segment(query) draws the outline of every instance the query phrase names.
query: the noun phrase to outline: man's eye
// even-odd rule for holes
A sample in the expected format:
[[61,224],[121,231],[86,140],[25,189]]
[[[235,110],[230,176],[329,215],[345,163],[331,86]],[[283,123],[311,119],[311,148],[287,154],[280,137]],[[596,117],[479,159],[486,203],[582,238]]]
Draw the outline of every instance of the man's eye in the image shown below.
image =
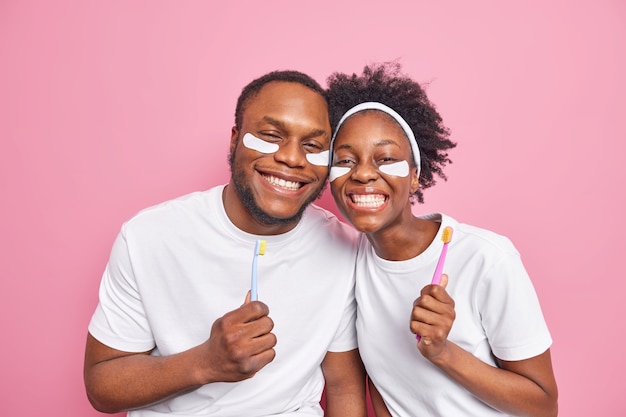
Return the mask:
[[278,133],[270,132],[264,132],[261,134],[261,138],[269,142],[276,142],[281,140],[282,139],[281,137]]
[[315,143],[305,143],[304,146],[308,151],[313,152],[318,152],[322,150],[324,148],[320,145]]

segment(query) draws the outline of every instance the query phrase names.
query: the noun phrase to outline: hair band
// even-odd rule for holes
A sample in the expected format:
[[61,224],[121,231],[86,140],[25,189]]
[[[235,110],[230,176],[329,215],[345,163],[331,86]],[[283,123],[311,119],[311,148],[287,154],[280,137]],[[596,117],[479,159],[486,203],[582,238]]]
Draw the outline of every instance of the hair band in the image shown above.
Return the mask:
[[[365,102],[357,105],[348,110],[341,118],[338,123],[335,132],[331,138],[330,149],[333,150],[335,138],[342,124],[351,116],[358,112],[366,110],[379,110],[393,117],[401,126],[409,141],[417,169],[418,179],[421,172],[421,163],[419,147],[412,130],[406,121],[395,111],[391,108],[379,102]],[[332,165],[332,154],[330,160]]]

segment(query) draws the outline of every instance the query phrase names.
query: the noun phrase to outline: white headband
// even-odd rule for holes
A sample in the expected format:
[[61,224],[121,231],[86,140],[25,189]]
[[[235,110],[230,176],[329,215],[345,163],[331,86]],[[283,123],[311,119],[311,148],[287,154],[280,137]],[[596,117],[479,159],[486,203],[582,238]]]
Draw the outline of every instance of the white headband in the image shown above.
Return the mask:
[[[421,164],[419,148],[413,132],[407,122],[395,111],[389,107],[379,102],[364,102],[353,107],[344,114],[338,123],[334,133],[331,139],[330,148],[331,152],[333,152],[334,141],[341,126],[347,118],[358,112],[371,109],[383,111],[391,116],[399,123],[409,140],[417,170],[418,179],[421,171]],[[332,153],[330,160],[332,164]]]

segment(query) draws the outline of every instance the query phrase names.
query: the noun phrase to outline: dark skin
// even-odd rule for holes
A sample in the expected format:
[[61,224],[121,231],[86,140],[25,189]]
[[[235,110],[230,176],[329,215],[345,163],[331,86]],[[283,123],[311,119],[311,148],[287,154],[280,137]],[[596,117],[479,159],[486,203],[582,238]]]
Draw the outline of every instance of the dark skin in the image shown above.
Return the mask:
[[[306,153],[316,153],[328,149],[330,129],[325,101],[315,92],[298,84],[271,82],[264,87],[259,94],[246,108],[240,132],[234,126],[231,135],[231,151],[235,156],[231,166],[233,174],[222,196],[228,217],[240,229],[252,234],[271,235],[284,233],[294,228],[299,221],[298,214],[305,206],[318,196],[324,185],[328,170],[326,166],[314,166],[306,160]],[[279,150],[271,154],[264,154],[245,147],[241,139],[245,133],[250,133],[263,140],[279,145]],[[262,218],[251,213],[252,209],[237,189],[237,184],[240,188],[247,188],[248,193],[264,216]],[[268,182],[267,177],[298,183],[299,189],[290,189]]]
[[368,385],[372,406],[374,410],[376,417],[392,417],[387,408],[382,397],[375,386],[371,379],[368,378]]
[[103,412],[114,413],[146,406],[189,391],[212,382],[233,382],[251,378],[257,372],[274,359],[276,338],[271,332],[273,326],[268,307],[261,302],[249,302],[247,297],[245,302],[239,309],[229,312],[213,323],[209,339],[200,345],[181,353],[165,357],[150,356],[148,352],[125,352],[108,347],[88,334],[85,358],[85,381],[88,397],[94,408]]
[[[249,233],[264,235],[284,233],[297,225],[302,208],[318,195],[326,179],[327,168],[313,165],[307,162],[306,153],[328,149],[330,133],[326,102],[317,93],[297,83],[273,81],[265,85],[250,102],[243,114],[242,132],[252,132],[255,136],[279,144],[279,150],[272,154],[264,154],[245,147],[240,139],[242,135],[235,127],[232,131],[231,145],[233,178],[239,174],[242,183],[248,186],[255,206],[263,215],[253,214],[236,189],[235,179],[231,179],[222,196],[227,215],[236,226]],[[215,382],[236,382],[251,378],[275,358],[276,337],[272,332],[274,324],[270,316],[269,306],[260,301],[249,302],[249,294],[240,307],[225,314],[210,325],[210,334],[205,342],[188,350],[165,357],[151,356],[149,352],[127,352],[114,349],[103,344],[89,334],[87,338],[84,367],[84,379],[88,397],[94,408],[102,412],[113,413],[147,406],[191,391],[203,385]],[[326,380],[327,416],[366,416],[364,372],[357,349],[346,352],[328,352],[321,365]],[[298,189],[290,189],[268,182],[268,178],[300,183]]]
[[[412,161],[412,156],[407,138],[401,128],[386,114],[374,111],[358,113],[344,123],[335,140],[333,166],[350,168],[349,172],[333,181],[332,188],[334,198],[345,217],[360,231],[365,233],[377,255],[384,259],[400,261],[414,258],[423,252],[437,235],[439,223],[419,218],[412,214],[409,197],[419,188],[417,170],[413,164],[408,177],[385,174],[381,167],[403,161]],[[535,357],[518,361],[505,361],[497,358],[498,368],[487,364],[447,339],[456,317],[454,300],[446,291],[448,277],[444,274],[439,285],[428,285],[423,288],[410,313],[410,331],[421,336],[416,346],[422,355],[474,395],[494,408],[511,415],[522,416],[552,417],[557,415],[558,409],[557,403],[558,391],[552,368],[549,350]],[[370,383],[371,398],[378,417],[390,415],[376,388]],[[358,204],[361,199],[384,196],[384,202],[379,205]]]
[[429,285],[423,288],[419,297],[415,300],[410,323],[411,331],[422,336],[416,346],[423,355],[484,402],[501,411],[515,416],[556,416],[558,412],[556,400],[557,396],[557,389],[554,377],[549,350],[533,358],[517,361],[505,361],[497,358],[498,368],[494,367],[478,359],[473,355],[447,339],[455,318],[454,301],[445,290],[449,278],[444,273],[440,285]]

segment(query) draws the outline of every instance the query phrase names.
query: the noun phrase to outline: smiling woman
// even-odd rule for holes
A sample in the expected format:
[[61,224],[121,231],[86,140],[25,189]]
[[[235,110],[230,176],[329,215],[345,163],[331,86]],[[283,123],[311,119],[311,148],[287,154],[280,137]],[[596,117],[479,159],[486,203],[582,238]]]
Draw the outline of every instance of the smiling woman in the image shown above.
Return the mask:
[[[456,145],[448,139],[448,131],[418,83],[401,73],[399,65],[365,67],[362,75],[335,74],[329,78],[329,99],[335,132],[331,145],[331,185],[333,197],[344,216],[362,233],[357,264],[357,329],[360,353],[369,376],[373,404],[378,416],[411,416],[424,409],[439,415],[472,415],[491,416],[514,415],[555,416],[557,412],[557,389],[550,358],[551,337],[544,320],[535,291],[516,250],[509,240],[492,232],[461,223],[442,213],[414,216],[411,208],[413,198],[423,199],[420,189],[434,185],[433,173],[445,178],[443,168],[448,161],[447,150]],[[444,275],[432,275],[439,267],[439,254],[446,252],[450,250]],[[450,242],[452,229],[456,238]]]

